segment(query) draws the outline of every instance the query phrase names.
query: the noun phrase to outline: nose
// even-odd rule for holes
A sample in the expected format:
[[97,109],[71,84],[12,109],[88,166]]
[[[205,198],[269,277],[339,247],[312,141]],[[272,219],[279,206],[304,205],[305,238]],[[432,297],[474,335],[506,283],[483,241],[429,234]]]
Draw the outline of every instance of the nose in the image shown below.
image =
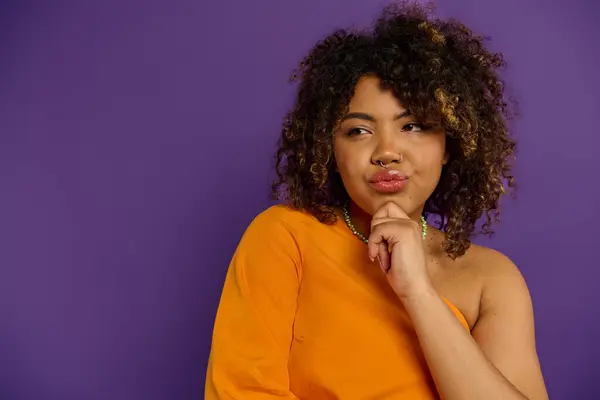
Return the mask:
[[398,163],[402,162],[402,155],[399,149],[399,144],[390,138],[384,137],[383,136],[378,139],[380,139],[378,145],[373,153],[372,158],[372,163],[375,165],[380,165],[386,167],[390,164],[394,163]]

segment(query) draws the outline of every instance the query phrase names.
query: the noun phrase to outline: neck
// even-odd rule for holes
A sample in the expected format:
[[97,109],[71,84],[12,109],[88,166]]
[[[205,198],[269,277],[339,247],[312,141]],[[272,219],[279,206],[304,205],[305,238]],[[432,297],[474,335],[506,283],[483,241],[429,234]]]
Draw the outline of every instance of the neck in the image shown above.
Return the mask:
[[[368,237],[370,233],[370,228],[372,216],[357,205],[351,201],[349,208],[349,213],[353,224],[356,230],[364,235]],[[420,209],[415,213],[409,216],[409,218],[421,224],[421,216],[422,210]]]

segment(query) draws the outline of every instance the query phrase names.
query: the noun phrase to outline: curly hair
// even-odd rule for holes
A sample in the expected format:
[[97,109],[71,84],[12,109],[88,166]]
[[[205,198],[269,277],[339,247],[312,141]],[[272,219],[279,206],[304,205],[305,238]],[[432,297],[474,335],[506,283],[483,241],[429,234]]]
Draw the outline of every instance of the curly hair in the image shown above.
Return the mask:
[[444,251],[452,260],[463,255],[469,247],[478,220],[485,214],[482,233],[492,234],[491,225],[499,219],[499,199],[515,186],[510,162],[514,154],[515,144],[508,135],[507,120],[513,115],[511,103],[505,98],[504,85],[497,73],[505,66],[502,54],[491,52],[484,48],[485,37],[476,35],[463,24],[453,19],[442,20],[433,16],[433,4],[421,5],[409,2],[400,2],[387,6],[371,28],[363,31],[338,30],[319,42],[302,61],[292,76],[292,81],[300,81],[295,106],[285,119],[276,156],[277,179],[271,187],[275,200],[284,198],[295,208],[305,210],[324,223],[331,224],[337,220],[335,210],[350,200],[337,172],[333,147],[333,135],[348,107],[358,80],[365,75],[377,76],[416,118],[440,120],[446,132],[449,161],[443,168],[439,184],[425,203],[424,215],[439,215],[439,229],[445,232]]

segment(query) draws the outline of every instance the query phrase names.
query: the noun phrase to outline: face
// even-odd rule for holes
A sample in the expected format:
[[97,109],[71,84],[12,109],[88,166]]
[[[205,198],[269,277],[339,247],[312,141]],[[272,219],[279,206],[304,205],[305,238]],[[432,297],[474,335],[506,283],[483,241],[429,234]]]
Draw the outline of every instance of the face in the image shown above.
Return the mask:
[[373,77],[363,77],[357,84],[354,95],[349,105],[349,112],[344,117],[334,136],[334,151],[338,171],[352,202],[365,212],[372,215],[388,201],[393,201],[410,216],[418,216],[422,212],[423,206],[439,182],[443,165],[448,161],[445,132],[441,126],[423,121],[419,121],[409,114],[392,92],[381,87],[379,78]]

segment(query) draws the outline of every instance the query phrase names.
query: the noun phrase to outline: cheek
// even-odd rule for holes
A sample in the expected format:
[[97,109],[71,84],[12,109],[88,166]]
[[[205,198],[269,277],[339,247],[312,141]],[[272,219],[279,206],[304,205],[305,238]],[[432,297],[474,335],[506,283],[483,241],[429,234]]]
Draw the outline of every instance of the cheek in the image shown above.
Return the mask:
[[356,168],[356,163],[351,162],[351,159],[348,158],[341,154],[338,156],[336,156],[337,171],[345,182],[354,179],[357,173]]
[[340,174],[344,177],[352,174],[352,167],[354,163],[352,161],[354,158],[353,152],[350,146],[346,143],[341,140],[335,140],[334,143],[334,154],[336,162],[337,169]]
[[415,157],[414,162],[415,172],[427,181],[431,181],[432,185],[439,180],[444,166],[446,162],[447,158],[445,149],[441,142],[431,146],[428,146],[427,151],[420,151],[418,157]]
[[440,138],[439,149],[440,147],[441,155],[441,164],[444,165],[449,161],[450,154],[448,149],[448,145],[446,135],[447,134],[443,133]]
[[337,171],[340,175],[346,189],[352,191],[351,188],[361,181],[365,171],[364,152],[355,144],[341,143],[339,144],[334,144],[334,155],[335,155]]
[[444,153],[442,161],[442,165],[446,165],[448,162],[450,158],[450,153],[447,149]]
[[440,168],[447,163],[449,155],[446,150],[446,141],[444,135],[440,135],[427,145],[427,151],[421,153],[422,156],[420,158],[423,166],[427,168],[431,168],[435,170]]
[[420,162],[421,166],[427,169],[431,169],[435,170],[441,168],[445,163],[445,153],[442,151],[432,151],[426,154],[428,155],[422,157]]

